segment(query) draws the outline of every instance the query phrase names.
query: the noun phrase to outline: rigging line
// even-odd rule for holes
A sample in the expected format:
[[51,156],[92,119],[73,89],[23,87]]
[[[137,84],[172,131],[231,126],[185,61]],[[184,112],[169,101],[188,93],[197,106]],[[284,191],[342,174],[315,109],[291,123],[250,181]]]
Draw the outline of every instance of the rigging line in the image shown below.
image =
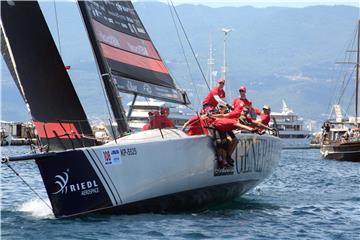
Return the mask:
[[[352,71],[349,75],[349,76],[344,75],[346,76],[344,76],[343,87],[338,99],[337,104],[340,104],[340,102],[346,90],[353,75],[355,70],[355,66]],[[346,82],[345,84],[345,80],[347,80]]]
[[[341,66],[339,70],[336,70],[336,68],[333,68],[333,73],[331,79],[338,79],[343,78],[343,81],[340,82],[336,81],[339,84],[333,84],[331,93],[332,92],[336,93],[329,99],[328,108],[331,109],[333,104],[337,104],[339,101],[339,94],[340,96],[342,86],[343,86],[346,79],[346,75],[348,72],[345,68],[345,64],[341,65],[339,66]],[[352,36],[354,37],[348,41],[347,44],[344,44],[343,49],[339,52],[342,52],[342,61],[345,62],[350,62],[351,54],[347,53],[347,50],[355,48],[354,47],[356,37],[356,33],[357,29],[355,28],[354,28]],[[339,53],[336,59],[340,58]]]
[[171,14],[171,15],[176,31],[180,46],[181,46],[182,52],[184,56],[184,57],[187,67],[190,77],[190,79],[194,87],[198,103],[201,104],[200,96],[199,95],[193,78],[190,67],[188,60],[186,56],[183,44],[181,40],[180,34],[175,20],[173,12],[171,8],[171,6],[169,0],[168,1],[169,10]]
[[[106,79],[110,81],[112,79],[110,74],[101,74],[99,68],[97,68],[97,71],[101,78],[99,78],[102,91],[106,105],[107,110],[109,115],[109,120],[111,120],[111,128],[114,126],[112,125],[115,117],[113,117],[110,107],[109,102],[111,100],[109,100],[105,90],[104,82],[103,78],[107,76],[105,75],[110,76]],[[116,136],[114,136],[114,139],[116,139]],[[110,71],[111,73],[111,68]],[[116,119],[115,120],[116,122]]]
[[53,1],[54,5],[53,3],[54,7],[55,15],[56,28],[57,32],[58,44],[60,56],[62,55],[61,43],[60,38],[60,31],[59,29],[58,18],[56,4],[56,0]]
[[345,112],[347,116],[349,116],[348,111],[349,113],[349,109],[352,103],[355,96],[356,90],[354,90],[354,91],[351,98],[350,99],[350,100],[346,109],[346,112]]
[[[342,70],[344,72],[343,76],[344,78],[342,82],[339,90],[339,94],[337,102],[337,104],[339,104],[347,88],[353,74],[354,74],[355,69],[354,67],[351,73],[350,73],[346,70],[345,69],[345,65],[344,63]],[[353,38],[351,42],[350,43],[349,41],[348,48],[352,49],[354,48],[356,35],[357,34],[353,34],[354,37]],[[344,62],[350,62],[352,57],[350,52],[344,56]],[[354,32],[356,33],[356,31]]]
[[170,1],[174,11],[176,15],[182,30],[190,48],[195,59],[198,67],[205,82],[208,89],[209,91],[210,89],[210,88],[205,76],[198,60],[191,44],[188,37],[184,27],[180,18],[176,10],[172,0],[168,0]]
[[[343,79],[342,81],[338,81],[337,80],[338,84],[333,84],[332,91],[330,91],[335,93],[329,100],[328,104],[328,108],[331,113],[332,105],[336,104],[340,104],[341,99],[343,94],[347,87],[348,83],[349,82],[345,83],[348,78],[347,76],[349,73],[345,66],[347,64],[342,64],[339,70],[336,71],[336,69],[337,68],[333,68],[334,73],[332,75],[331,79]],[[353,49],[355,43],[356,35],[356,29],[354,29],[353,38],[348,41],[348,43],[344,45],[342,52],[346,52],[343,56],[343,61],[341,62],[350,62],[351,58],[351,53],[347,53],[347,49]],[[338,73],[336,77],[335,75],[336,72]],[[354,74],[352,72],[350,75]]]
[[32,192],[36,194],[39,199],[52,211],[52,209],[50,205],[33,189],[19,174],[9,163],[10,162],[5,162],[6,165],[19,177],[22,181]]

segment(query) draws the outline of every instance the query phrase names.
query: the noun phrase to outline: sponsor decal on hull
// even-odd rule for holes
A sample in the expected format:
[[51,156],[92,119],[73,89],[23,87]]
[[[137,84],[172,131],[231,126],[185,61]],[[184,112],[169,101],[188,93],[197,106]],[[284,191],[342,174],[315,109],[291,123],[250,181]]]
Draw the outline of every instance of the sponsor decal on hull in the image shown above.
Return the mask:
[[214,165],[214,176],[220,176],[238,174],[242,174],[252,172],[263,172],[267,167],[267,160],[272,157],[267,154],[271,154],[276,146],[274,142],[266,139],[259,139],[255,140],[251,139],[240,139],[237,145],[236,149],[232,155],[232,157],[234,160],[234,166],[221,167],[215,158]]
[[79,182],[69,183],[69,169],[67,169],[67,171],[62,172],[62,173],[55,176],[54,179],[55,179],[54,184],[58,186],[59,190],[52,193],[53,194],[65,194],[65,195],[69,193],[80,192],[82,197],[83,196],[94,194],[96,194],[100,192],[96,180],[91,180]]
[[[98,175],[90,163],[94,159],[88,159],[82,150],[76,150],[57,153],[55,157],[51,157],[47,159],[37,160],[36,162],[39,168],[50,201],[55,215],[57,217],[68,216],[98,209],[113,206],[112,202],[109,196],[108,184],[101,173]],[[104,184],[108,187],[105,189]]]
[[113,165],[117,165],[122,163],[121,155],[121,150],[118,148],[113,148],[111,149],[107,149],[102,151],[102,155],[104,163],[104,164],[108,166]]

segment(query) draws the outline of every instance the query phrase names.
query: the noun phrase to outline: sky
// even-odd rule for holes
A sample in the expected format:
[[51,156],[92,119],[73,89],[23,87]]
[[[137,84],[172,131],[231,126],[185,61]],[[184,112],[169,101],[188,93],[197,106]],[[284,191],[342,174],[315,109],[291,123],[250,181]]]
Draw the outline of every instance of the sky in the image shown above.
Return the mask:
[[[243,6],[266,7],[272,6],[291,7],[302,7],[318,5],[348,5],[353,6],[360,7],[360,0],[314,0],[304,0],[300,1],[294,0],[295,1],[283,0],[278,0],[274,1],[270,0],[266,1],[266,0],[259,1],[243,0],[222,0],[224,1],[218,0],[172,0],[175,5],[187,3],[196,4],[201,4],[206,5],[212,7],[237,6]],[[157,1],[155,0],[136,0],[139,1]],[[167,2],[170,0],[157,0],[163,2]]]

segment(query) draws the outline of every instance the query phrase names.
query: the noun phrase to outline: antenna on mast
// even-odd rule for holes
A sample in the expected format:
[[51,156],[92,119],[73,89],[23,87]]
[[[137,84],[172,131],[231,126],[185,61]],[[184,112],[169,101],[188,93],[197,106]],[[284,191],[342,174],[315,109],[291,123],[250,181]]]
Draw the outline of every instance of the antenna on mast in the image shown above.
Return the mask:
[[[220,30],[224,33],[223,48],[223,65],[221,69],[222,71],[222,77],[224,80],[228,80],[226,78],[227,70],[228,72],[227,68],[226,53],[226,42],[228,34],[233,30],[229,28],[223,28]],[[229,84],[228,81],[225,85],[225,90],[226,88],[225,92],[227,92],[226,90],[229,89]],[[230,96],[231,99],[231,92],[229,92]]]
[[210,32],[209,37],[209,44],[210,42],[209,50],[208,67],[209,74],[208,79],[210,86],[213,87],[214,85],[214,78],[213,74],[214,70],[215,60],[213,57],[213,52],[212,39],[212,35]]

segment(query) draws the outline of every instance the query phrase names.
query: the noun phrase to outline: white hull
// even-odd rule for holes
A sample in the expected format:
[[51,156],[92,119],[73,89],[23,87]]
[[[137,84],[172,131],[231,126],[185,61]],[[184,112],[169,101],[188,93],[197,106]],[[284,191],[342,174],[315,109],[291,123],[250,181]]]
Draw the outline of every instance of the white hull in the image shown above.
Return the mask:
[[[71,167],[63,164],[62,168],[51,172],[59,174],[43,176],[50,199],[53,205],[61,204],[60,208],[54,207],[55,216],[69,216],[102,209],[125,212],[190,209],[195,205],[199,207],[239,196],[254,187],[270,175],[280,158],[281,146],[281,139],[271,136],[262,136],[251,134],[237,134],[239,143],[232,156],[235,161],[235,167],[218,170],[212,140],[206,136],[187,136],[181,131],[173,129],[153,130],[137,133],[102,146],[82,149],[96,177],[78,177],[71,173]],[[104,196],[108,197],[111,202],[93,208],[71,209],[61,203],[68,200],[69,194],[74,194],[72,202],[79,201],[85,206],[84,200]],[[55,175],[64,175],[67,170],[69,179],[61,185],[68,192],[60,191],[60,185],[55,183]],[[38,165],[42,173],[42,168],[53,168],[55,165],[43,166]],[[178,206],[167,206],[172,202]],[[81,187],[81,181],[85,183],[84,188]],[[183,206],[179,206],[183,203],[187,203]],[[130,210],[124,206],[130,206]],[[90,182],[87,188],[86,183]],[[46,169],[47,174],[50,169]],[[80,184],[78,188],[76,184]]]

